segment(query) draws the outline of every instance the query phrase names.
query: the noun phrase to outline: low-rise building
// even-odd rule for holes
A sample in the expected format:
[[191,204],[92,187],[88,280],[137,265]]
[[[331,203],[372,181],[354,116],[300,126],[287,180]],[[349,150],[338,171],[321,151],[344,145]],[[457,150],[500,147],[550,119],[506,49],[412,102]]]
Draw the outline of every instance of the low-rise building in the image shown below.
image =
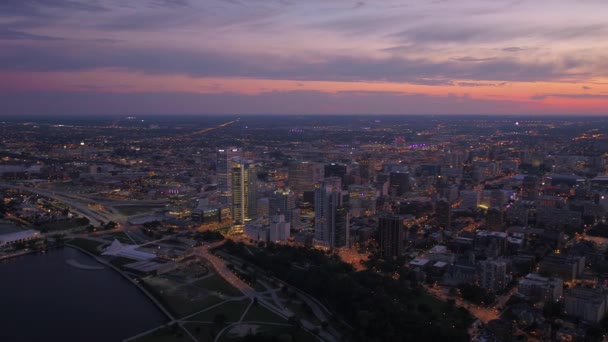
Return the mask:
[[0,235],[0,248],[8,246],[19,243],[21,243],[40,238],[40,232],[35,230],[25,230],[21,231],[18,231]]
[[565,310],[566,314],[574,316],[590,322],[600,322],[606,314],[607,308],[608,293],[602,289],[596,288],[579,287],[573,288],[565,294]]
[[583,256],[564,255],[562,254],[554,253],[547,256],[542,259],[539,264],[539,272],[545,274],[561,278],[565,281],[570,281],[580,276],[584,270],[585,264],[585,257]]
[[559,278],[552,278],[544,277],[536,273],[530,273],[519,281],[518,292],[523,295],[533,300],[544,301],[556,301],[562,298],[563,292],[563,280]]

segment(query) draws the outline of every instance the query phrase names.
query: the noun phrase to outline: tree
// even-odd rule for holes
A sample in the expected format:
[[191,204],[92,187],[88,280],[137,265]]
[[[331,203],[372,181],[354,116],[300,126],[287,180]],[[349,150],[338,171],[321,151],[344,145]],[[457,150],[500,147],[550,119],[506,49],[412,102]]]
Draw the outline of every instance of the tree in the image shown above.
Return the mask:
[[214,324],[216,324],[219,328],[223,328],[227,319],[226,315],[222,312],[215,314],[213,320]]

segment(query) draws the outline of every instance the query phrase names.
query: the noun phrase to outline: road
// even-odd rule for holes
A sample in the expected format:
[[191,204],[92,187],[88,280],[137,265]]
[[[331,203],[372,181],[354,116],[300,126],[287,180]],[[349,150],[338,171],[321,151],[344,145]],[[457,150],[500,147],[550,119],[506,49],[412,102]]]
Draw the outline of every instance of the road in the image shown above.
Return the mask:
[[498,305],[495,305],[487,308],[478,306],[470,303],[458,297],[452,297],[448,295],[448,288],[437,286],[433,287],[429,286],[425,286],[428,293],[441,300],[446,301],[452,298],[455,302],[455,305],[466,309],[475,317],[479,320],[485,323],[495,319],[499,319],[500,313],[497,309]]
[[227,266],[224,260],[223,260],[209,252],[209,250],[217,247],[223,244],[223,240],[215,243],[198,247],[195,247],[195,254],[209,261],[222,278],[223,278],[249,298],[257,297],[256,291],[252,288],[246,283],[235,275]]
[[64,203],[71,207],[71,210],[88,219],[94,225],[98,226],[102,223],[106,223],[112,221],[119,223],[122,221],[122,217],[99,211],[93,211],[87,206],[90,202],[89,200],[77,198],[74,195],[51,191],[28,187],[4,184],[0,184],[0,187],[22,191],[28,192],[63,202]]

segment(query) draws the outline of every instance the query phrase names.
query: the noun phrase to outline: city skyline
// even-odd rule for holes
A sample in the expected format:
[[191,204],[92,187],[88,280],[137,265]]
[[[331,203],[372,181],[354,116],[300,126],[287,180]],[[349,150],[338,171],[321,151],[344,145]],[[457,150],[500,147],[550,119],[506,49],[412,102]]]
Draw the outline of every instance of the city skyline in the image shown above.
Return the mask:
[[605,36],[608,32],[607,3],[599,1],[570,2],[562,1],[487,1],[471,0],[455,2],[384,1],[380,3],[357,1],[163,1],[137,1],[127,5],[112,1],[11,1],[0,3],[0,98],[3,104],[2,116],[33,114],[285,114],[558,114],[602,115],[608,106],[608,71]]

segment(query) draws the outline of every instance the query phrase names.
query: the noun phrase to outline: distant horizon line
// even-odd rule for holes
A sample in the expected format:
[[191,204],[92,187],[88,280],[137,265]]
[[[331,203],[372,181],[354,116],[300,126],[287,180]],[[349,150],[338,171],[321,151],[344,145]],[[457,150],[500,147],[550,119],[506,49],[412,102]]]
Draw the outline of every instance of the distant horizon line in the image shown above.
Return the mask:
[[228,114],[206,113],[151,113],[129,114],[65,114],[0,114],[0,118],[4,119],[8,118],[12,119],[37,117],[71,117],[83,119],[97,117],[108,117],[129,119],[127,118],[131,117],[135,118],[142,117],[186,116],[191,117],[199,116],[214,117],[235,117],[233,118],[262,116],[267,117],[302,117],[306,116],[323,117],[357,116],[360,117],[378,117],[382,116],[389,117],[403,116],[406,117],[410,116],[415,117],[425,116],[430,117],[506,117],[558,117],[562,118],[566,117],[573,118],[593,118],[604,117],[608,118],[608,112],[604,114],[577,114],[573,113],[569,114],[561,114],[557,113],[549,114],[542,113],[524,114],[495,114],[469,113],[447,114],[407,113],[409,114],[381,114],[377,113],[373,114],[331,113],[332,114],[316,113],[286,114],[280,113],[252,113]]

